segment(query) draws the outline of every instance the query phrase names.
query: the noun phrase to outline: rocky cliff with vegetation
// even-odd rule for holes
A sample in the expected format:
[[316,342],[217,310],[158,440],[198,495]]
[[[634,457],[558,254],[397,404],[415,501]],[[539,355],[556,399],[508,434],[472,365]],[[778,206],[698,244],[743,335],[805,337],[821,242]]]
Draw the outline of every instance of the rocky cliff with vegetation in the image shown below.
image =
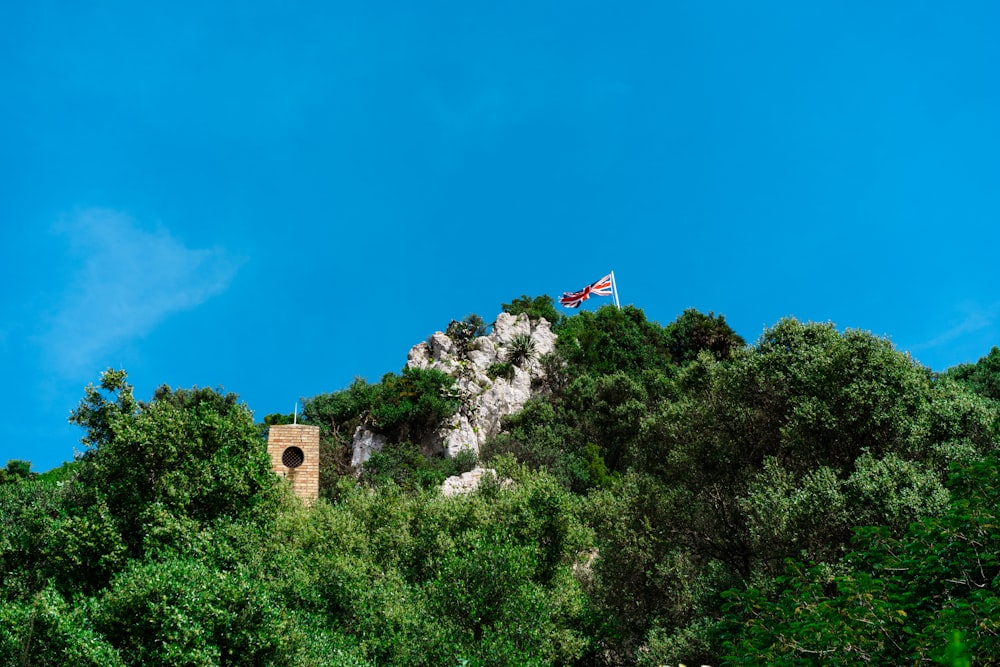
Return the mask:
[[1000,348],[975,363],[937,374],[868,332],[782,319],[749,345],[719,316],[688,310],[663,327],[632,306],[561,316],[546,296],[517,298],[489,325],[473,314],[413,347],[401,371],[304,400],[304,420],[321,428],[322,498],[309,509],[296,502],[269,467],[262,432],[292,415],[269,415],[258,423],[237,396],[212,390],[159,388],[147,401],[135,398],[124,371],[109,371],[86,392],[71,421],[81,426],[86,451],[77,462],[37,477],[24,462],[11,461],[0,477],[0,665],[573,665],[592,667],[675,664],[857,665],[989,663],[1000,651],[995,609],[1000,608],[1000,481]]

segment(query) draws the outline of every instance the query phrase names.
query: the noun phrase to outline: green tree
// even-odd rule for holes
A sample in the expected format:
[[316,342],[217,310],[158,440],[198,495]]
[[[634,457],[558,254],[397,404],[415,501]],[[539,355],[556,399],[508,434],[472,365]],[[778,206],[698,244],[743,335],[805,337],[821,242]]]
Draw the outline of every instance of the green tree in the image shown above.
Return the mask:
[[262,421],[257,424],[261,438],[266,442],[268,438],[270,427],[276,425],[284,425],[296,423],[296,417],[295,413],[288,414],[272,413],[265,416]]
[[545,469],[569,488],[580,493],[594,487],[605,487],[632,465],[633,451],[646,419],[656,406],[673,395],[674,385],[666,374],[658,370],[648,370],[636,375],[619,372],[595,376],[579,374],[558,391],[530,400],[519,413],[506,419],[501,433],[485,444],[482,453],[484,460],[502,454],[510,454],[533,469]]
[[502,304],[502,311],[515,316],[525,312],[531,319],[545,318],[555,330],[565,319],[556,309],[552,297],[545,295],[536,296],[532,298],[527,295],[522,295],[511,302]]
[[[785,557],[802,552],[819,561],[837,557],[849,540],[854,522],[861,517],[896,518],[898,531],[916,516],[940,507],[939,489],[951,457],[973,455],[991,447],[991,422],[997,418],[943,386],[933,384],[929,372],[892,348],[890,342],[859,331],[838,332],[830,325],[784,321],[764,334],[755,349],[737,352],[729,363],[720,363],[705,357],[677,380],[686,387],[682,401],[665,404],[645,422],[636,453],[637,464],[670,484],[690,489],[715,527],[701,526],[700,539],[710,539],[713,553],[748,578],[760,568],[777,575]],[[939,417],[953,411],[961,412],[962,435],[969,447],[955,447],[956,435]]]
[[85,398],[69,419],[88,430],[82,441],[89,446],[80,463],[78,481],[91,497],[90,504],[106,503],[126,544],[134,555],[142,552],[144,537],[167,516],[180,525],[205,526],[216,520],[263,519],[272,516],[277,506],[277,477],[271,472],[270,461],[249,410],[232,394],[225,394],[208,389],[174,390],[160,386],[149,402],[135,401],[124,371],[105,371],[100,387],[87,386]]
[[457,411],[459,402],[454,379],[439,370],[405,367],[400,375],[387,373],[378,384],[370,384],[358,377],[347,389],[329,394],[323,394],[304,401],[304,423],[319,425],[321,437],[321,492],[328,496],[334,493],[337,479],[351,472],[351,440],[358,426],[365,426],[385,436],[391,444],[421,443],[437,430],[445,420]]
[[429,432],[439,428],[443,421],[455,413],[459,406],[454,379],[439,370],[405,367],[400,375],[388,374],[383,377],[376,400],[372,403],[369,413],[376,430],[387,435],[392,441],[399,442],[409,439],[419,441]]
[[718,360],[728,359],[735,350],[745,347],[745,341],[730,328],[722,315],[717,316],[710,311],[707,316],[694,309],[686,309],[676,320],[667,326],[664,332],[667,347],[674,363],[681,364],[695,360],[700,352],[707,351]]
[[901,536],[884,527],[859,528],[852,550],[837,569],[791,560],[771,591],[752,586],[727,593],[726,615],[718,630],[731,664],[815,664],[844,665],[871,664],[961,664],[965,653],[988,664],[1000,650],[1000,625],[995,614],[1000,602],[997,586],[1000,573],[1000,516],[1000,478],[995,458],[957,467],[948,484],[953,496],[945,513],[912,522]]
[[626,306],[620,309],[613,306],[604,306],[596,311],[585,311],[568,318],[559,329],[556,348],[570,366],[574,372],[595,375],[623,372],[636,375],[647,369],[665,370],[673,363],[664,329],[656,323],[647,320],[643,311],[633,306]]
[[464,450],[455,456],[448,458],[441,456],[426,456],[416,444],[408,442],[386,444],[381,451],[372,453],[370,459],[364,463],[359,479],[363,483],[376,488],[392,484],[406,490],[427,489],[438,486],[448,477],[461,474],[473,469],[477,460],[476,454],[471,450]]
[[355,430],[367,416],[379,393],[379,385],[373,385],[361,378],[355,378],[351,385],[340,391],[318,395],[303,401],[303,422],[320,428],[320,477],[321,494],[325,497],[330,497],[335,493],[337,480],[346,475],[352,474],[351,462],[352,458],[351,441]]
[[9,479],[28,479],[31,475],[31,465],[30,461],[12,459],[7,462],[4,472]]
[[[861,331],[838,332],[832,325],[783,321],[765,333],[754,348],[737,348],[727,361],[703,351],[672,377],[661,401],[644,400],[633,389],[620,396],[638,399],[634,409],[629,398],[613,402],[609,416],[621,410],[639,415],[621,439],[633,443],[627,459],[633,476],[619,490],[598,496],[612,511],[595,506],[592,516],[635,517],[615,523],[610,519],[597,525],[598,547],[615,555],[615,562],[599,559],[595,565],[595,601],[611,615],[628,663],[647,653],[655,642],[661,662],[711,660],[711,634],[703,619],[719,615],[719,592],[735,582],[751,582],[765,590],[791,557],[832,568],[848,550],[854,527],[863,521],[883,523],[889,535],[900,535],[913,520],[942,512],[948,497],[943,485],[950,461],[972,461],[993,448],[996,411],[950,382],[940,381],[886,341]],[[618,392],[629,386],[618,381]]]
[[197,561],[179,558],[135,564],[118,575],[103,597],[96,618],[96,625],[129,665],[277,665],[290,664],[304,638],[292,624],[282,608],[261,583],[236,572],[221,570]]
[[92,599],[78,597],[70,603],[50,586],[40,591],[25,602],[0,601],[0,663],[7,665],[71,665],[85,667],[121,667],[125,665],[115,648],[95,629],[91,616],[95,603]]
[[975,364],[962,364],[948,370],[944,375],[953,379],[967,386],[980,395],[995,400],[1000,400],[1000,348],[994,346],[988,355],[983,357]]

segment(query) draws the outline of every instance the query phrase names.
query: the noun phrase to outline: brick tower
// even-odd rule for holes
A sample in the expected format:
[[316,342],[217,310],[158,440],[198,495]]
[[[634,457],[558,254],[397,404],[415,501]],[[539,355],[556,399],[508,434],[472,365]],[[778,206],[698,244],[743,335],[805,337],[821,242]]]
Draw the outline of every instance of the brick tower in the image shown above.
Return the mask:
[[319,427],[294,424],[287,425],[270,425],[268,440],[268,452],[271,458],[272,468],[278,475],[290,481],[294,494],[308,504],[317,499],[319,492]]

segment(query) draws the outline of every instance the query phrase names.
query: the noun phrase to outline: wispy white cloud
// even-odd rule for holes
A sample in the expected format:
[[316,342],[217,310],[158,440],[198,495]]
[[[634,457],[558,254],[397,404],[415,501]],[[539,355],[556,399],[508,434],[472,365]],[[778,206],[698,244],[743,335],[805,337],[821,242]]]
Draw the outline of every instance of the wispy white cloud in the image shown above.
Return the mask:
[[995,303],[985,307],[976,305],[967,305],[962,319],[955,325],[929,340],[914,345],[910,348],[915,351],[932,349],[950,343],[974,333],[988,329],[994,326],[1000,316],[1000,303]]
[[164,229],[146,230],[126,214],[107,209],[89,209],[59,223],[55,232],[68,239],[75,265],[68,268],[69,281],[58,299],[41,336],[42,351],[51,369],[67,377],[92,372],[92,366],[103,354],[151,331],[169,315],[193,308],[227,289],[237,273],[241,260],[232,257],[221,248],[199,249],[188,248]]

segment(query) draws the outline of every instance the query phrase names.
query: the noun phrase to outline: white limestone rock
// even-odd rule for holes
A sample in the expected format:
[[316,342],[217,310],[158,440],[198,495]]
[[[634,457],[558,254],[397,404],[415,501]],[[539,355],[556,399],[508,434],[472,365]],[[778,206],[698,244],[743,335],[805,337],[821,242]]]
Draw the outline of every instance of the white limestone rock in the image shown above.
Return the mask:
[[426,368],[430,366],[431,360],[431,351],[427,342],[421,342],[411,348],[408,355],[407,363],[407,367],[416,368]]
[[497,347],[493,339],[488,336],[483,336],[475,339],[472,343],[472,348],[468,353],[468,359],[477,369],[486,369],[493,363],[498,362],[498,352]]
[[443,496],[449,497],[473,492],[477,490],[481,482],[482,478],[486,475],[491,475],[495,476],[495,471],[491,469],[476,466],[473,470],[454,476],[448,478],[441,484],[440,489]]
[[428,343],[434,361],[444,361],[456,358],[456,347],[452,339],[442,332],[436,332],[431,337]]
[[[534,381],[544,378],[544,372],[538,358],[553,351],[556,339],[546,319],[530,320],[526,314],[515,316],[501,312],[494,324],[491,333],[473,341],[465,361],[471,369],[466,369],[466,375],[475,378],[475,384],[458,380],[463,399],[457,422],[458,426],[441,430],[442,448],[450,458],[463,449],[471,449],[477,453],[486,440],[499,432],[502,418],[518,411],[532,397]],[[519,367],[515,366],[511,380],[501,377],[491,380],[486,373],[492,363],[505,360],[507,346],[519,335],[530,336],[534,344],[534,355]]]
[[386,441],[385,437],[360,426],[355,431],[352,440],[352,457],[351,464],[353,468],[358,469],[369,459],[372,453],[381,451]]
[[[525,313],[515,316],[501,312],[497,317],[490,334],[470,340],[468,345],[458,344],[442,332],[436,332],[427,340],[412,347],[407,358],[407,367],[439,370],[455,378],[461,404],[458,413],[435,434],[436,443],[431,447],[452,457],[464,449],[471,449],[477,453],[486,440],[499,432],[502,418],[520,410],[544,378],[544,371],[539,358],[554,351],[556,337],[546,319],[531,320]],[[506,361],[508,348],[516,336],[530,335],[534,346],[534,356],[514,366],[512,379],[499,377],[493,381],[487,373],[492,364]],[[379,451],[385,439],[368,430],[359,428],[354,437],[352,465],[358,466],[368,459],[372,451]]]

